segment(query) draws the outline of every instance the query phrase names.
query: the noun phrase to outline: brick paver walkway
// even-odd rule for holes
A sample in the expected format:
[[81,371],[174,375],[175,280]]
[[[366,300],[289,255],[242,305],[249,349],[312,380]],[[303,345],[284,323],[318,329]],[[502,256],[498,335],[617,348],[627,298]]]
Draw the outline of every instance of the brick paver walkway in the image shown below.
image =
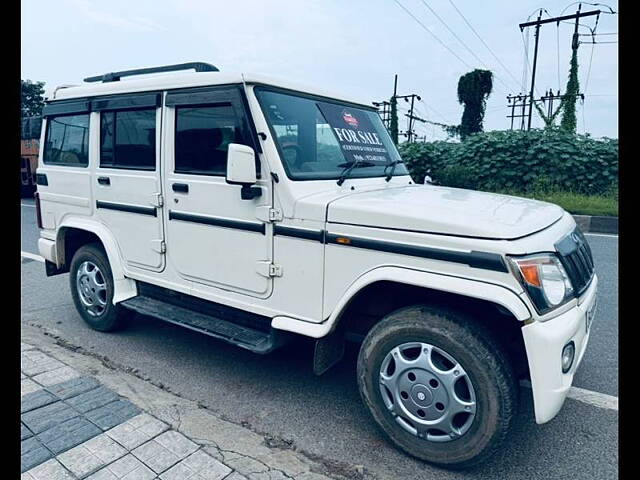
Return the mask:
[[96,379],[80,375],[76,370],[23,342],[21,351],[21,480],[61,480],[76,479],[99,480],[215,480],[229,479],[240,480],[245,478],[204,451],[198,444],[99,383]]

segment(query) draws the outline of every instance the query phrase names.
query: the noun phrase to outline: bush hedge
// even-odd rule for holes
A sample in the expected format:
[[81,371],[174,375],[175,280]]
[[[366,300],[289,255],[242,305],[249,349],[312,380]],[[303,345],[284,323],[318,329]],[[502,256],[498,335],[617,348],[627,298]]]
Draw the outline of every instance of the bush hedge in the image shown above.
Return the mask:
[[428,174],[436,183],[456,187],[490,191],[511,190],[524,192],[563,191],[594,195],[606,195],[618,190],[618,139],[594,139],[587,135],[577,135],[565,133],[557,129],[537,130],[526,131],[496,131],[479,133],[471,136],[461,143],[442,141],[426,143],[405,143],[400,145],[400,152],[414,180],[420,184]]

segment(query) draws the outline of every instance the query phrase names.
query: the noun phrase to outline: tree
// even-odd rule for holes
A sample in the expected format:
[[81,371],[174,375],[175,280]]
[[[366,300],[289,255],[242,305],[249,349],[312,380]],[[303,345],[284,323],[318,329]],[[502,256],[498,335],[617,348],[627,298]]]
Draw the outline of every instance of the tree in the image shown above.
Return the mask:
[[577,55],[578,51],[577,46],[573,50],[570,65],[570,71],[562,106],[563,112],[560,124],[560,128],[568,133],[576,133],[577,122],[576,115],[576,103],[579,92],[578,69],[578,62]]
[[491,93],[493,85],[492,80],[493,75],[491,71],[476,69],[460,77],[458,84],[457,94],[459,103],[464,105],[464,110],[459,128],[460,138],[464,141],[469,135],[483,131],[483,121],[486,105],[486,100]]
[[35,116],[41,115],[44,102],[44,82],[33,82],[30,80],[21,80],[21,113],[22,117]]
[[390,100],[390,133],[394,144],[398,145],[398,126],[397,103],[397,98],[393,95]]

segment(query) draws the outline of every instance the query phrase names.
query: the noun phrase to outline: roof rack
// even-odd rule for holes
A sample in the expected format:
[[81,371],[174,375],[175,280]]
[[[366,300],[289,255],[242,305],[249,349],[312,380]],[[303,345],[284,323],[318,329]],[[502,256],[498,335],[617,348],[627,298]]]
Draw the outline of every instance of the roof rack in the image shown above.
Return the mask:
[[106,74],[85,78],[83,82],[109,82],[118,81],[123,77],[155,73],[178,71],[193,69],[197,72],[216,72],[220,70],[211,64],[200,62],[189,62],[180,64],[161,66],[107,73]]

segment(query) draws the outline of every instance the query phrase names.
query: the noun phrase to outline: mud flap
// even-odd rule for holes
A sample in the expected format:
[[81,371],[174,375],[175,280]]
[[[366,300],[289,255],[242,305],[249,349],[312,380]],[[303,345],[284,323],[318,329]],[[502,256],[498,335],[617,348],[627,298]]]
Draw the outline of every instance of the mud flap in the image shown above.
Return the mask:
[[345,338],[344,333],[339,329],[326,336],[317,340],[315,345],[313,365],[314,374],[319,376],[323,374],[343,358],[345,350]]

